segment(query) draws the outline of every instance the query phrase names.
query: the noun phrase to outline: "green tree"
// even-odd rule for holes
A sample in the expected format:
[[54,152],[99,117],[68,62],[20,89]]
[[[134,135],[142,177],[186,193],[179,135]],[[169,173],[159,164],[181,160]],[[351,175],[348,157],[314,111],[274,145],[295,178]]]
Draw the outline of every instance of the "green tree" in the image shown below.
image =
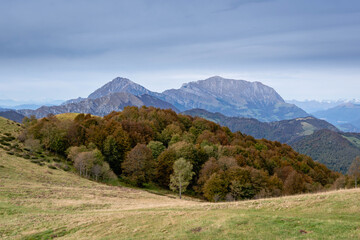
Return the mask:
[[170,176],[173,172],[173,165],[176,160],[177,159],[175,150],[171,149],[167,149],[161,153],[157,159],[156,172],[156,180],[161,186],[165,187],[169,187],[170,181]]
[[349,175],[354,176],[355,180],[355,188],[357,188],[357,180],[360,176],[360,158],[358,155],[353,161],[349,168],[348,173]]
[[185,191],[191,180],[194,174],[195,173],[191,171],[193,167],[191,163],[187,161],[183,158],[178,158],[180,159],[176,160],[173,166],[174,173],[170,176],[170,188],[174,191],[179,191],[179,196],[181,200],[181,194]]
[[103,154],[105,157],[105,159],[109,164],[111,168],[115,173],[115,174],[120,175],[122,172],[122,167],[121,167],[123,160],[124,162],[126,152],[129,150],[130,146],[128,135],[120,128],[115,131],[113,135],[110,135],[106,137],[106,139],[103,144]]
[[165,147],[162,142],[156,141],[150,141],[147,146],[147,147],[151,149],[152,153],[154,159],[157,159],[161,153],[165,150]]

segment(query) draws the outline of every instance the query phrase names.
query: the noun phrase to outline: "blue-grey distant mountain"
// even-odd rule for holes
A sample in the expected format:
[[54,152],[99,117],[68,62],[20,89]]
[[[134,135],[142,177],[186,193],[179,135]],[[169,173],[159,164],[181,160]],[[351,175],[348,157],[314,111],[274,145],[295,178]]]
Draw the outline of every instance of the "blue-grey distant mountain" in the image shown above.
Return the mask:
[[336,132],[340,132],[337,128],[331,124],[323,120],[317,119],[313,117],[309,117],[297,118],[289,120],[276,121],[272,122],[262,122],[252,118],[234,117],[228,117],[218,113],[212,113],[202,109],[191,109],[182,113],[194,117],[196,116],[204,118],[217,123],[221,125],[229,127],[230,130],[234,132],[239,131],[243,133],[259,139],[263,138],[290,144],[300,137],[310,135],[318,130],[327,129]]
[[360,128],[359,124],[360,120],[360,104],[350,103],[346,103],[327,110],[315,112],[313,115],[318,118],[323,119],[337,126],[339,126],[346,130],[346,126],[351,130],[355,130],[351,128],[353,127]]
[[88,98],[85,98],[79,97],[75,99],[71,99],[66,101],[61,104],[62,105],[66,105],[72,103],[78,103],[83,101],[87,99]]
[[139,96],[145,94],[151,95],[155,95],[157,94],[153,92],[138,84],[137,84],[126,78],[117,77],[110,82],[106,84],[89,95],[88,98],[93,99],[94,99],[105,96],[111,93],[121,92],[125,92],[130,93],[136,96]]
[[36,109],[42,106],[54,106],[59,105],[64,101],[62,100],[54,100],[34,101],[20,101],[8,100],[0,99],[0,107],[8,109],[12,109],[16,110],[21,109]]
[[[294,105],[286,103],[274,89],[259,82],[251,82],[240,80],[227,79],[216,76],[203,80],[184,84],[180,89],[175,89],[167,90],[162,93],[153,92],[138,84],[126,78],[117,77],[92,93],[86,98],[71,99],[63,103],[62,106],[81,103],[90,99],[97,99],[116,93],[129,93],[135,96],[151,96],[157,99],[156,102],[160,99],[167,103],[173,109],[178,109],[182,111],[195,108],[201,108],[213,112],[219,112],[226,115],[253,118],[263,121],[275,121],[310,116],[306,112]],[[146,100],[151,102],[154,98]]]
[[332,108],[345,103],[346,102],[342,100],[332,101],[331,100],[327,101],[307,100],[303,101],[293,100],[284,100],[288,103],[294,104],[309,113],[326,110],[330,108]]
[[[180,89],[172,89],[159,93],[151,91],[140,85],[126,78],[119,77],[106,84],[89,95],[88,98],[93,99],[105,96],[108,94],[118,92],[126,92],[138,96],[145,94],[159,98],[173,105],[178,109],[183,111],[195,108],[201,108],[213,112],[219,112],[226,115],[254,118],[263,121],[274,121],[309,116],[305,111],[292,104],[287,104],[275,90],[259,82],[250,82],[242,80],[225,79],[221,77],[216,76],[207,79],[184,84]],[[64,103],[75,103],[84,100],[80,98],[71,100]]]
[[274,89],[259,82],[251,82],[240,80],[227,79],[217,76],[206,79],[185,84],[179,89],[175,89],[167,90],[162,93],[162,99],[172,104],[183,111],[195,108],[204,109],[211,112],[218,112],[228,116],[232,116],[254,118],[263,121],[275,121],[310,116],[305,111],[294,105],[286,103],[278,93]]
[[88,98],[80,102],[74,103],[69,103],[64,105],[48,107],[44,106],[36,110],[32,110],[26,109],[22,110],[18,110],[18,112],[26,116],[30,116],[33,115],[37,118],[41,118],[46,116],[49,114],[57,114],[73,112],[74,113],[89,113],[94,115],[103,116],[108,114],[114,111],[122,111],[124,107],[129,106],[134,106],[138,107],[145,106],[151,106],[164,109],[173,109],[174,111],[178,111],[174,106],[162,100],[146,94],[140,96],[136,96],[132,94],[124,92],[118,92],[116,93],[112,93],[102,97],[94,99]]
[[23,119],[25,116],[13,110],[5,109],[0,109],[0,116],[11,120],[16,122],[21,123]]

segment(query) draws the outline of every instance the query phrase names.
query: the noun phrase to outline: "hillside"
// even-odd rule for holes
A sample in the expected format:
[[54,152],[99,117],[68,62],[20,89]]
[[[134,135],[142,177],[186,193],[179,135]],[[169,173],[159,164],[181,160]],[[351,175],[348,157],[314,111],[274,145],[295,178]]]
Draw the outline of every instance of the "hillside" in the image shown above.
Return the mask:
[[171,177],[174,172],[174,165],[180,158],[190,165],[192,173],[188,183],[188,192],[201,199],[205,199],[209,201],[218,201],[248,199],[318,191],[320,189],[328,189],[340,175],[328,169],[323,165],[315,162],[307,156],[299,154],[287,145],[263,139],[257,140],[250,136],[232,132],[227,128],[201,118],[178,114],[173,111],[150,107],[125,107],[122,112],[114,112],[101,118],[89,115],[79,114],[74,118],[73,114],[59,117],[51,116],[41,119],[25,119],[26,129],[22,135],[24,143],[30,142],[35,148],[32,152],[48,151],[58,155],[67,160],[77,170],[80,175],[99,181],[106,181],[118,177],[134,186],[143,187],[149,184],[155,184],[162,189],[169,190]]
[[[360,120],[360,104],[350,103],[346,103],[326,110],[315,112],[314,111],[313,115],[321,119],[323,119],[335,125],[338,125],[342,127],[345,131],[354,130],[354,126],[358,131],[360,127],[358,123]],[[348,127],[344,124],[350,124]]]
[[231,117],[227,117],[218,113],[212,113],[199,109],[191,109],[183,113],[193,116],[199,116],[228,127],[233,131],[239,131],[259,139],[263,138],[288,144],[300,153],[312,157],[314,160],[324,164],[330,169],[343,173],[347,173],[348,168],[355,157],[360,155],[360,143],[359,145],[360,134],[354,133],[345,133],[341,132],[334,126],[328,122],[311,117],[301,118],[267,123],[259,121],[255,119]]
[[13,110],[3,110],[5,111],[0,111],[0,116],[16,122],[21,123],[23,119],[25,116]]
[[332,169],[339,172],[346,173],[350,165],[356,156],[360,156],[360,134],[352,133],[347,133],[335,132],[327,130],[320,130],[311,135],[306,136],[291,144],[296,150],[311,157],[316,161],[320,162]]
[[251,239],[358,239],[360,235],[358,224],[360,220],[358,199],[360,198],[360,190],[344,190],[325,193],[301,195],[286,197],[225,203],[209,203],[186,200],[178,200],[171,196],[164,196],[152,194],[144,191],[122,187],[114,187],[101,184],[82,178],[77,175],[57,169],[51,169],[46,166],[40,166],[22,158],[8,155],[0,148],[0,174],[1,178],[0,199],[0,238],[5,239],[50,239],[54,238],[67,239]]
[[228,117],[219,113],[213,113],[200,109],[194,109],[183,112],[183,114],[202,117],[209,120],[230,128],[230,130],[234,132],[239,131],[245,134],[250,135],[258,139],[265,138],[274,141],[279,141],[283,143],[291,143],[302,136],[310,135],[316,131],[316,130],[327,129],[337,132],[338,130],[336,127],[323,120],[317,119],[313,117],[298,118],[294,119],[270,122],[261,122],[255,119],[250,118],[232,117]]
[[113,93],[99,98],[93,99],[88,98],[79,102],[69,103],[63,105],[57,106],[48,107],[44,106],[36,110],[18,110],[18,112],[28,117],[33,115],[37,118],[41,118],[46,116],[49,114],[53,114],[55,115],[63,113],[88,113],[93,115],[102,116],[106,115],[114,111],[121,111],[124,107],[129,106],[135,106],[139,107],[144,106],[152,106],[161,108],[166,109],[173,109],[174,111],[178,111],[174,106],[157,98],[145,94],[140,96],[136,96],[132,94],[124,92],[119,92],[117,93]]

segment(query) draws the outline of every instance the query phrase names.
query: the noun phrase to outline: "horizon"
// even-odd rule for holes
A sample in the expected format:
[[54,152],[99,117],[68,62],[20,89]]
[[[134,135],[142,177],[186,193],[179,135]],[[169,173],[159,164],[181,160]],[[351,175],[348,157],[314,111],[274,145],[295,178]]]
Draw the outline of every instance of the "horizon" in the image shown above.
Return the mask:
[[0,30],[4,33],[0,38],[0,99],[9,99],[28,102],[38,102],[48,98],[66,100],[85,96],[110,81],[116,76],[123,76],[153,91],[159,92],[173,88],[180,88],[183,83],[200,80],[216,75],[226,78],[250,81],[257,81],[275,89],[283,99],[335,101],[341,99],[359,99],[360,77],[360,47],[358,43],[360,39],[360,2],[353,0],[342,2],[334,0],[320,0],[309,2],[291,2],[283,0],[272,0],[210,1],[200,0],[192,2],[192,5],[182,2],[155,0],[150,3],[144,0],[134,1],[86,1],[64,2],[39,0],[26,2],[14,0],[1,2]]
[[[43,98],[34,100],[28,99],[6,99],[0,98],[0,107],[16,107],[22,105],[42,105],[40,104],[49,105],[58,105],[66,101],[71,99],[82,98],[87,98],[91,93],[117,78],[122,78],[130,80],[130,81],[140,85],[153,92],[161,93],[166,90],[175,89],[180,89],[183,85],[191,82],[195,82],[199,81],[206,80],[213,77],[219,77],[225,79],[240,81],[246,81],[252,83],[258,82],[272,88],[272,87],[263,83],[259,81],[249,81],[242,79],[238,79],[226,78],[222,76],[218,75],[215,75],[204,78],[188,82],[181,83],[178,88],[173,88],[165,89],[161,91],[157,91],[142,85],[131,79],[127,77],[118,76],[92,90],[87,94],[83,96],[77,96],[72,98],[64,99]],[[314,101],[320,103],[335,103],[340,102],[338,103],[349,102],[356,103],[356,104],[360,102],[360,98],[349,98],[327,99],[288,99],[284,98],[280,95],[284,100],[286,102],[290,102],[294,101],[303,103],[312,102]],[[3,104],[3,102],[8,102],[8,104]]]

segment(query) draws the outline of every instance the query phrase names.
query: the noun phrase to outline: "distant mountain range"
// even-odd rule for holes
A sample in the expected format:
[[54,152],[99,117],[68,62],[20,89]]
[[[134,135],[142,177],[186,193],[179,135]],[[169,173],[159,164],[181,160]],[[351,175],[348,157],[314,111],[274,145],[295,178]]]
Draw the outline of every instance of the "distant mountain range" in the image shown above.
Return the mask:
[[360,104],[348,103],[346,103],[326,110],[315,112],[312,114],[318,118],[323,119],[337,126],[343,131],[350,132],[348,131],[355,132],[360,132]]
[[309,113],[312,113],[325,110],[344,104],[349,103],[360,104],[360,100],[359,99],[355,99],[347,100],[342,99],[338,100],[324,100],[320,101],[314,100],[307,100],[303,101],[293,100],[284,100],[288,103],[294,104]]
[[108,114],[114,111],[122,111],[124,107],[129,106],[134,106],[139,107],[144,106],[152,106],[165,109],[172,109],[177,112],[179,111],[172,105],[159,99],[146,94],[140,96],[136,96],[132,94],[124,92],[116,92],[94,99],[88,98],[79,102],[75,103],[69,103],[57,106],[48,107],[44,106],[36,110],[18,110],[18,112],[26,116],[30,116],[33,115],[37,118],[41,118],[46,116],[49,114],[57,114],[73,112],[74,113],[89,113],[94,115],[103,116]]
[[18,101],[6,99],[0,99],[0,107],[8,109],[18,110],[21,109],[36,109],[42,106],[53,106],[61,104],[61,103],[65,101],[61,100],[48,100],[31,102],[27,101]]
[[0,116],[11,120],[16,122],[21,123],[23,119],[25,116],[13,110],[8,109],[4,109],[0,108]]
[[[299,107],[285,102],[275,90],[259,82],[250,82],[239,80],[227,79],[216,76],[203,80],[183,84],[181,88],[167,90],[161,93],[153,92],[125,78],[116,78],[93,92],[86,98],[71,99],[58,106],[44,106],[35,110],[29,109],[17,110],[18,114],[29,116],[34,115],[38,118],[44,117],[50,114],[56,114],[72,112],[83,113],[89,113],[95,115],[103,116],[113,111],[121,111],[126,106],[152,106],[165,109],[172,109],[177,112],[181,111],[185,114],[203,117],[228,127],[233,131],[238,131],[255,137],[278,141],[289,144],[302,153],[308,154],[316,160],[326,164],[332,169],[345,172],[353,158],[360,151],[360,147],[356,139],[360,139],[356,134],[349,136],[339,131],[334,125],[311,116]],[[359,105],[344,105],[314,114],[333,123],[334,121],[338,127],[340,115],[352,117],[357,116],[354,112],[358,110]],[[317,148],[313,146],[325,146],[326,144],[343,147],[345,152],[338,151],[337,147],[321,147]],[[348,123],[355,127],[360,121]],[[331,144],[326,141],[329,136]],[[340,152],[345,160],[341,160]],[[350,154],[345,154],[347,150]]]
[[[251,82],[240,80],[227,79],[216,76],[207,79],[184,84],[180,89],[172,89],[159,93],[151,91],[140,85],[135,83],[128,79],[119,77],[106,84],[92,93],[86,98],[71,99],[63,103],[63,106],[70,103],[75,104],[91,99],[97,99],[114,93],[123,92],[129,93],[135,96],[141,96],[145,94],[169,103],[172,107],[183,111],[195,108],[201,108],[209,111],[216,112],[231,116],[238,116],[255,118],[262,121],[271,121],[295,118],[309,116],[306,112],[292,104],[287,104],[275,90],[259,82]],[[28,111],[19,111],[26,114],[31,113]],[[36,114],[41,117],[44,114]]]
[[243,133],[259,139],[263,138],[290,144],[300,137],[313,134],[316,130],[327,129],[336,132],[340,131],[337,128],[328,122],[311,117],[298,118],[294,119],[270,122],[261,122],[256,119],[250,118],[232,117],[228,117],[218,113],[213,113],[200,109],[194,109],[183,112],[183,114],[201,117],[217,123],[221,125],[229,127],[230,130],[234,132],[239,131]]
[[311,157],[315,160],[324,164],[331,169],[342,173],[346,173],[351,163],[356,156],[360,156],[360,133],[345,133],[340,131],[333,125],[323,120],[312,117],[298,118],[290,120],[285,120],[273,122],[261,122],[255,119],[234,117],[227,117],[219,113],[213,113],[200,109],[194,109],[183,112],[184,114],[201,117],[228,127],[233,131],[239,131],[245,134],[253,136],[256,138],[263,138],[288,144],[300,153],[305,154]]

